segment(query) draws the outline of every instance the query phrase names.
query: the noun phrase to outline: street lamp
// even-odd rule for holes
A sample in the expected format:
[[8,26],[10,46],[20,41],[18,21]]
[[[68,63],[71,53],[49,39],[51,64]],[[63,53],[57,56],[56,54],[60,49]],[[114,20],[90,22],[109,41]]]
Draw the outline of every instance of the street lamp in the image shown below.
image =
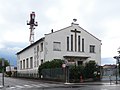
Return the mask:
[[118,74],[117,76],[118,73],[118,65],[117,64],[120,62],[119,58],[120,60],[120,56],[115,56],[112,58],[116,59],[116,80],[116,84],[118,84],[117,79]]

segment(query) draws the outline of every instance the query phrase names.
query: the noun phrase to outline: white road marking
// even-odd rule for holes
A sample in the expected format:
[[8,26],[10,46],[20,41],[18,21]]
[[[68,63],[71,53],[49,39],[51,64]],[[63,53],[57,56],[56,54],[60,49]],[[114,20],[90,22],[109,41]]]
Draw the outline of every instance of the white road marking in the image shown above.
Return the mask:
[[40,85],[32,84],[33,86],[38,87],[43,87]]
[[23,85],[26,87],[30,87],[29,88],[34,86],[28,85]]
[[48,85],[40,84],[38,85],[45,87],[50,87]]
[[25,87],[18,85],[17,85],[14,87],[23,88]]
[[12,89],[17,88],[15,87],[9,87]]

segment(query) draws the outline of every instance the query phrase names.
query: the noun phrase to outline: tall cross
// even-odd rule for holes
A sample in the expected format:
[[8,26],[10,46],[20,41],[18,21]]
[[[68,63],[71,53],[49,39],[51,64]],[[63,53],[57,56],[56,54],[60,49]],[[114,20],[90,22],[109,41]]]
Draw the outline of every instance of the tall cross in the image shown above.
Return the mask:
[[76,45],[77,41],[77,33],[81,33],[81,31],[77,31],[77,29],[73,30],[70,31],[75,33],[75,51],[77,51],[77,43]]

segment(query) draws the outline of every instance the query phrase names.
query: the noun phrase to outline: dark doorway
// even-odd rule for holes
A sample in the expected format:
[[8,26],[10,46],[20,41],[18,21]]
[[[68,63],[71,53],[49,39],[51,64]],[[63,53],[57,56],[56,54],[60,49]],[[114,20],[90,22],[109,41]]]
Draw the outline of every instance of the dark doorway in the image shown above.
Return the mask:
[[82,65],[83,63],[83,61],[78,61],[78,65]]

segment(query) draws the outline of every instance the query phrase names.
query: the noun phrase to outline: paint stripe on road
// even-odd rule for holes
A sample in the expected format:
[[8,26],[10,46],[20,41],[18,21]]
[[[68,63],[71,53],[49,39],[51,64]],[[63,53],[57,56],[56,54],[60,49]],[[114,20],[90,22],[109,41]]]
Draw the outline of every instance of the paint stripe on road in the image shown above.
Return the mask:
[[14,87],[23,88],[24,88],[24,86],[17,85]]
[[10,87],[10,89],[13,89],[17,87],[15,87]]
[[37,84],[43,87],[50,87],[47,85],[41,84]]
[[32,84],[33,86],[38,87],[43,87],[40,85]]
[[34,86],[29,85],[24,85],[25,87],[29,87],[30,88]]

